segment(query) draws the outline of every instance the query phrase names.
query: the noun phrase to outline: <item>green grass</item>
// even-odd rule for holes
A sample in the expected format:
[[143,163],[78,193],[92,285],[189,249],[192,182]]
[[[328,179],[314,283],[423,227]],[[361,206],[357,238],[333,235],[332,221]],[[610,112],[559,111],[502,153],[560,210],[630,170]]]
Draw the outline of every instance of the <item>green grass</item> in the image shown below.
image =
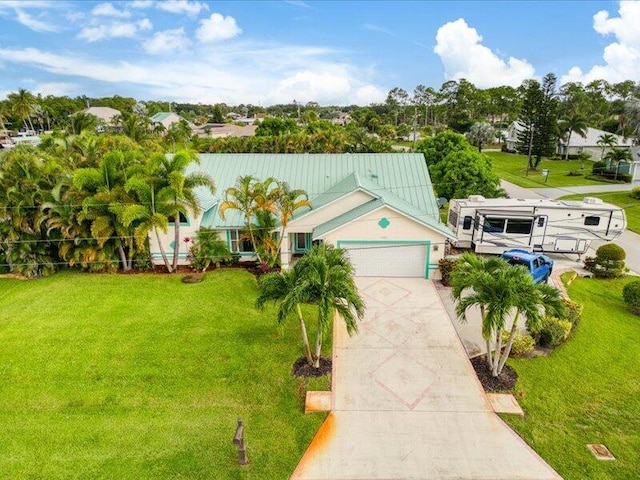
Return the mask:
[[[502,152],[485,152],[492,160],[494,169],[500,178],[507,181],[526,188],[562,187],[588,185],[601,185],[606,183],[587,179],[584,177],[591,174],[592,162],[588,161],[584,162],[585,169],[581,169],[583,162],[576,160],[557,160],[543,159],[538,167],[538,171],[526,173],[527,156]],[[571,171],[581,172],[585,176],[566,176]],[[548,169],[549,173],[547,183],[542,173],[542,169]]]
[[[260,312],[253,307],[257,291],[255,277],[239,269],[208,273],[201,284],[182,284],[179,276],[61,274],[34,281],[0,279],[0,478],[15,479],[27,478],[148,479],[155,478],[288,479],[324,417],[320,414],[303,415],[303,399],[306,389],[328,389],[328,378],[305,381],[289,376],[292,364],[301,352],[297,321],[280,330],[275,325],[273,307]],[[244,468],[237,465],[237,449],[231,442],[238,416],[245,419],[250,464]]]
[[[568,289],[572,299],[585,305],[581,322],[568,342],[546,357],[509,361],[519,374],[516,390],[519,396],[518,400],[527,414],[523,419],[510,416],[503,417],[564,479],[571,480],[637,479],[640,462],[640,379],[638,372],[640,361],[640,318],[627,311],[622,300],[621,292],[624,284],[634,278],[613,280],[575,279]],[[604,443],[618,460],[612,462],[597,461],[584,445],[591,443]]]
[[627,220],[627,229],[636,233],[640,234],[640,200],[637,200],[630,197],[629,192],[612,192],[608,193],[594,193],[571,195],[565,196],[560,199],[577,200],[581,200],[586,196],[597,197],[608,203],[616,205],[625,209]]

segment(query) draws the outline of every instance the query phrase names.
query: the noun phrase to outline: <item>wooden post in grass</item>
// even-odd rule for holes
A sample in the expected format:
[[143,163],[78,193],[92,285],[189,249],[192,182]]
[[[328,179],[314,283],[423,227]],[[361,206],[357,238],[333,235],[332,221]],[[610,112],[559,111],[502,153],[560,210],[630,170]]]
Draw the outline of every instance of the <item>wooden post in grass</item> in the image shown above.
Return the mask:
[[238,446],[239,456],[239,465],[246,465],[248,462],[248,458],[246,452],[246,445],[244,441],[244,428],[243,421],[240,417],[237,421],[237,426],[235,434],[232,443]]

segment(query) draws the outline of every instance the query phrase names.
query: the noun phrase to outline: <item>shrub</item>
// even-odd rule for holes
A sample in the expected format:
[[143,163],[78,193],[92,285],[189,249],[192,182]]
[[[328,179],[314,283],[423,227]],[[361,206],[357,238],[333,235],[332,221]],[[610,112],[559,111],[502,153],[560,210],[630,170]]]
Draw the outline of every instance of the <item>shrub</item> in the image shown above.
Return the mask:
[[[510,353],[510,356],[523,356],[533,351],[535,347],[535,341],[531,335],[527,334],[522,335],[520,334],[516,334],[512,346]],[[510,332],[505,330],[502,333],[502,337],[503,345],[507,343],[509,336]]]
[[452,258],[443,258],[438,262],[441,275],[442,279],[441,280],[442,284],[446,286],[450,286],[450,276],[452,272],[456,266],[459,260]]
[[630,195],[630,197],[637,200],[640,200],[640,187],[635,187],[631,190]]
[[623,248],[615,244],[605,244],[598,248],[595,259],[592,257],[587,257],[584,262],[585,268],[599,278],[616,278],[622,276],[627,270],[624,261],[626,254]]
[[196,239],[185,238],[185,243],[190,244],[188,256],[191,268],[197,271],[204,272],[214,263],[217,268],[222,263],[229,263],[233,261],[234,255],[229,250],[226,242],[218,237],[216,231],[206,228],[201,228],[196,234]]
[[597,161],[593,163],[592,168],[592,173],[595,175],[599,175],[603,172],[606,167],[606,162],[604,161]]
[[561,319],[571,322],[574,326],[578,324],[582,314],[583,310],[583,305],[577,302],[569,300],[564,300],[566,307],[566,314]]
[[623,298],[625,303],[630,309],[634,314],[640,315],[640,280],[634,280],[624,286],[623,291]]
[[553,317],[547,317],[544,321],[542,326],[538,333],[538,344],[544,347],[554,348],[562,344],[568,337],[572,328],[572,324],[569,320],[564,320]]
[[583,174],[577,171],[573,170],[569,171],[566,175],[572,177],[583,176]]

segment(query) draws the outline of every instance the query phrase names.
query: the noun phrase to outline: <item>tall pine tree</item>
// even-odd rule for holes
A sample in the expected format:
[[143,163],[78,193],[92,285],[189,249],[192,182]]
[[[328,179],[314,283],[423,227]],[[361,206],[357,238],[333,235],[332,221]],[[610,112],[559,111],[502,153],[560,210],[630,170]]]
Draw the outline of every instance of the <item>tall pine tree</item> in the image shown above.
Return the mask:
[[556,96],[556,78],[554,74],[550,73],[544,77],[542,85],[534,80],[527,80],[523,85],[524,92],[518,121],[521,127],[518,136],[518,151],[528,155],[528,168],[535,170],[544,156],[551,156],[555,151],[558,133],[557,115],[558,103]]

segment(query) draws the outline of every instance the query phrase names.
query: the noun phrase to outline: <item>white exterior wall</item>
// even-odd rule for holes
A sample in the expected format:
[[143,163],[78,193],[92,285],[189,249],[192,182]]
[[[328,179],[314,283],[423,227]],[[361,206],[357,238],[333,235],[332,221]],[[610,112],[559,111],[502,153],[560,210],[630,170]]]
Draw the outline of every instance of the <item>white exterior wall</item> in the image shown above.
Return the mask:
[[[388,207],[382,208],[357,219],[325,235],[324,241],[336,245],[341,241],[370,241],[383,246],[384,242],[391,244],[395,241],[430,241],[427,261],[429,265],[429,279],[439,278],[438,262],[444,255],[446,236],[426,226],[419,223]],[[378,223],[385,217],[390,223],[386,228],[382,228]]]
[[290,222],[287,227],[287,232],[308,233],[312,232],[315,227],[341,215],[373,199],[371,195],[361,190],[357,190],[334,201],[316,210],[312,210],[303,216]]
[[[189,225],[180,224],[180,230],[179,265],[188,265],[186,257],[190,246],[183,239],[188,238],[193,239],[200,227],[200,222],[201,216],[194,218],[193,215],[188,216]],[[174,226],[171,222],[166,234],[160,231],[160,238],[168,258],[172,262],[173,254],[173,249],[171,245],[175,237]],[[154,264],[159,265],[164,264],[160,251],[154,230],[149,233],[149,245]],[[220,237],[226,241],[226,236],[223,231]]]

